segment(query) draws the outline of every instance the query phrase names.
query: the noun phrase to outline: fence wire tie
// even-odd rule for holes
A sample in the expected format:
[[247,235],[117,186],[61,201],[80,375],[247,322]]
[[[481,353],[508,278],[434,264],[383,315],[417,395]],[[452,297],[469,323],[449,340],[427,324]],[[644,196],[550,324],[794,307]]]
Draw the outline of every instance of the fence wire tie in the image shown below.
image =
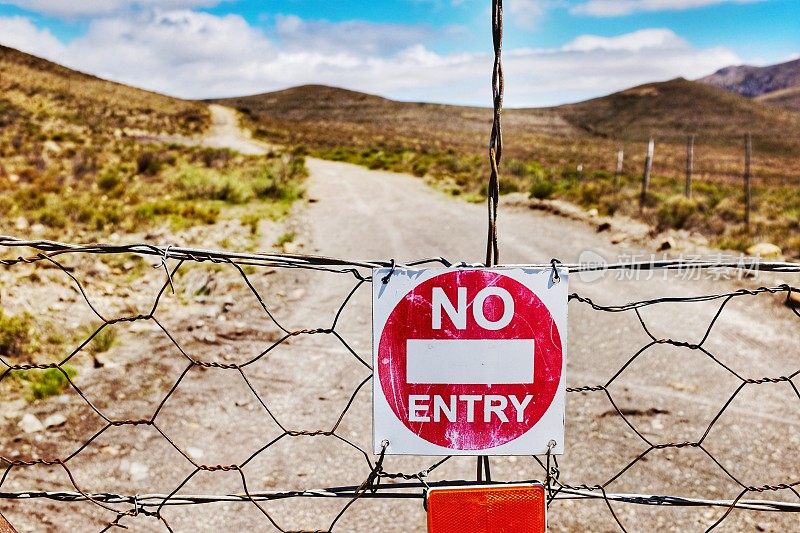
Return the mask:
[[[553,257],[550,262],[552,269],[552,274],[553,284],[558,284],[561,280],[560,276],[558,272],[557,265],[561,265],[562,263],[561,261]],[[550,449],[549,443],[547,448]]]
[[546,478],[545,482],[549,497],[548,506],[553,500],[558,491],[553,489],[553,483],[559,483],[558,480],[560,472],[558,467],[557,458],[552,454],[553,450],[556,445],[555,441],[551,439],[548,443],[546,455]]
[[381,280],[383,284],[388,284],[389,281],[394,272],[396,267],[396,263],[395,259],[391,259],[390,262],[390,269],[389,271]]
[[380,475],[383,471],[383,466],[382,466],[389,443],[388,439],[381,442],[381,451],[373,469],[371,471],[364,482],[358,488],[356,492],[360,493],[367,490],[374,494],[377,492],[380,481]]
[[169,244],[165,246],[163,251],[163,255],[160,260],[160,262],[152,266],[154,269],[163,268],[166,274],[167,278],[172,294],[175,294],[175,291],[171,274],[168,267],[167,261],[169,258],[169,251],[172,246],[173,245]]

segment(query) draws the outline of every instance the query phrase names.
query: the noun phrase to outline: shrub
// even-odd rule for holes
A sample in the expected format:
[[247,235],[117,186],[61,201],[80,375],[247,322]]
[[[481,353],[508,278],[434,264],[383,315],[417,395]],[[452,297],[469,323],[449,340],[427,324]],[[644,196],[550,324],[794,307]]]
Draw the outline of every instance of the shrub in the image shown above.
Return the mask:
[[177,183],[180,190],[182,199],[189,200],[218,200],[236,204],[245,203],[254,197],[253,189],[245,181],[233,176],[221,174],[217,171],[195,167],[188,167],[176,176]]
[[413,163],[412,170],[412,174],[417,177],[424,177],[428,173],[429,169],[429,165],[427,163],[418,160]]
[[106,326],[95,335],[89,345],[89,350],[94,353],[102,353],[108,351],[116,344],[117,338],[116,330],[112,327]]
[[121,182],[118,174],[112,170],[108,170],[99,177],[97,182],[100,189],[107,192],[117,187]]
[[289,231],[280,235],[275,242],[275,246],[282,246],[289,243],[293,242],[297,234],[293,231]]
[[259,230],[259,226],[261,218],[257,214],[253,213],[249,213],[242,216],[241,221],[242,225],[249,228],[250,234],[254,236],[258,234]]
[[511,159],[505,165],[508,170],[511,174],[519,177],[523,177],[526,175],[526,171],[524,162],[516,159]]
[[728,197],[720,200],[714,208],[714,213],[727,222],[743,222],[744,210],[742,199],[738,197]]
[[144,151],[137,158],[137,173],[148,176],[154,176],[158,174],[161,169],[162,163],[160,159],[156,153],[149,151]]
[[40,400],[59,394],[68,387],[69,381],[67,378],[72,379],[77,375],[77,371],[73,368],[68,366],[62,366],[63,371],[58,368],[51,368],[40,371],[27,371],[21,374],[21,378],[28,382],[28,392],[29,400]]
[[549,179],[538,178],[533,180],[530,192],[531,197],[541,200],[551,197],[555,190],[555,186]]
[[233,152],[227,149],[205,148],[199,153],[199,158],[206,168],[220,168],[226,166],[229,161],[233,156]]
[[681,195],[675,195],[668,198],[658,209],[657,216],[659,229],[666,229],[668,228],[681,229],[690,227],[695,220],[698,213],[698,205],[696,201],[687,198]]
[[102,230],[108,227],[114,227],[122,222],[124,218],[124,214],[122,206],[119,203],[115,202],[101,205],[93,214],[92,220],[95,229]]
[[599,205],[602,199],[607,196],[613,193],[610,185],[604,182],[588,182],[586,183],[582,183],[578,186],[579,190],[579,201],[581,204],[586,206]]
[[48,206],[41,211],[38,218],[39,222],[44,225],[51,228],[64,228],[67,224],[67,218],[62,210],[54,206]]
[[29,352],[34,342],[33,316],[26,312],[18,315],[6,315],[0,308],[0,354],[10,356],[16,356],[23,355]]
[[498,183],[499,187],[499,191],[501,195],[520,191],[518,180],[507,176],[500,175]]

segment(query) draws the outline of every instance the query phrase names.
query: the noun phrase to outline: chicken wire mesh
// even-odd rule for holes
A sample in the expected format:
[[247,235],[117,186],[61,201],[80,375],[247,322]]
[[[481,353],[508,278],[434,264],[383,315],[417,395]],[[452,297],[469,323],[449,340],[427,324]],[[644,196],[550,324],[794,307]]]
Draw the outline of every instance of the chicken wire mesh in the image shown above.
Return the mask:
[[[185,528],[171,518],[176,509],[242,504],[258,511],[247,520],[281,530],[354,530],[359,522],[347,523],[348,515],[380,499],[379,516],[395,501],[424,500],[428,487],[469,484],[462,458],[429,458],[423,463],[370,454],[370,382],[372,377],[368,306],[372,268],[395,266],[395,261],[351,261],[301,255],[236,253],[165,246],[81,246],[4,237],[0,245],[16,253],[2,260],[3,318],[26,322],[0,336],[0,381],[7,411],[0,451],[0,507],[14,524],[23,500],[40,502],[41,514],[33,523],[46,524],[55,501],[66,524],[72,507],[80,505],[87,522],[104,531],[146,518],[169,530]],[[661,523],[644,509],[676,508],[705,511],[694,524],[702,531],[732,523],[745,512],[766,516],[757,526],[784,528],[798,519],[800,478],[796,458],[800,443],[800,367],[796,342],[762,375],[740,365],[714,335],[729,308],[739,304],[751,321],[763,321],[764,345],[746,347],[765,361],[778,359],[767,341],[775,328],[796,339],[798,288],[788,283],[732,290],[720,280],[721,292],[610,304],[574,292],[569,296],[571,315],[629,318],[625,333],[638,348],[625,353],[613,353],[591,373],[568,371],[568,455],[493,460],[494,480],[487,459],[479,460],[478,476],[491,483],[545,482],[551,513],[565,515],[552,526],[592,528],[602,501],[603,529],[637,530]],[[794,275],[800,266],[792,263],[665,260],[602,265],[618,272],[754,269]],[[689,306],[680,309],[698,325],[696,331],[669,331],[672,321],[653,322],[647,313],[655,307],[705,305],[712,311],[694,314]],[[296,499],[312,502],[304,511],[313,528],[297,529],[290,510],[273,506]],[[666,453],[669,466],[657,468],[658,490],[648,490],[644,470]],[[761,403],[776,410],[773,416],[749,425],[747,414]],[[757,310],[756,301],[785,300],[785,305],[769,308],[781,316],[781,323]],[[635,373],[654,375],[656,384],[646,390],[628,378]],[[665,388],[685,410],[670,412],[661,404]],[[474,266],[435,258],[403,265]],[[694,374],[683,383],[666,382],[661,365],[668,365],[672,376]],[[598,265],[566,265],[571,272],[594,271]],[[676,418],[676,432],[662,431],[667,416]],[[316,501],[334,501],[334,510],[322,512]],[[226,484],[196,480],[225,476]],[[578,327],[604,327],[584,318]],[[570,349],[572,360],[582,358],[582,351]],[[575,504],[592,510],[582,515]]]

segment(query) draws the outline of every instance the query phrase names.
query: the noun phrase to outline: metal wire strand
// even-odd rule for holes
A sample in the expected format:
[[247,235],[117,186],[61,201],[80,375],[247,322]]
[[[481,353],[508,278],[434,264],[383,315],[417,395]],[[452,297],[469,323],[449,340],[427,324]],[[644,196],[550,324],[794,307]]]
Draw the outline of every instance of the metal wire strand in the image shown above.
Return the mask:
[[501,119],[503,105],[504,87],[504,80],[502,60],[503,18],[503,0],[493,0],[492,7],[492,30],[494,53],[494,60],[492,76],[493,110],[493,121],[489,144],[489,154],[490,174],[487,191],[488,224],[487,248],[485,266],[493,266],[499,264],[499,251],[497,239],[497,211],[499,200],[499,167],[502,157],[503,145]]

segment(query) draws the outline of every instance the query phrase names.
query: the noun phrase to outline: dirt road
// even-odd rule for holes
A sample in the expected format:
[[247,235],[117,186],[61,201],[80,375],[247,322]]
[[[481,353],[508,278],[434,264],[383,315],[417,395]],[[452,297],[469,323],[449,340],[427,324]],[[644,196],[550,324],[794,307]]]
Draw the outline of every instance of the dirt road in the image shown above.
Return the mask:
[[[745,484],[759,486],[800,480],[800,400],[787,383],[746,385],[711,428],[703,449],[692,447],[656,449],[626,470],[627,465],[651,447],[618,416],[603,392],[568,394],[566,454],[560,460],[561,481],[571,484],[603,484],[625,471],[605,488],[610,492],[734,499],[742,489],[720,466]],[[742,382],[713,359],[749,378],[786,376],[800,368],[796,317],[775,297],[768,295],[733,299],[713,327],[702,351],[660,343],[645,351],[608,388],[616,405],[628,414],[627,420],[652,444],[695,442]],[[315,201],[297,207],[291,224],[306,252],[352,259],[395,259],[399,262],[439,255],[452,261],[480,262],[485,248],[485,208],[443,195],[413,177],[311,159],[307,196]],[[361,285],[343,310],[336,329],[346,345],[330,334],[295,336],[246,369],[247,378],[276,419],[289,431],[330,430],[359,384],[371,374],[347,349],[370,361],[370,285]],[[206,464],[238,464],[282,433],[235,370],[192,368],[156,420],[159,427],[186,453]],[[86,491],[172,492],[194,469],[153,427],[123,427],[96,447],[116,446],[114,454],[99,453],[73,465]],[[304,489],[360,484],[369,472],[363,454],[334,436],[282,437],[243,468],[249,490]],[[197,317],[176,319],[183,303],[165,294],[165,325],[182,342],[195,327],[211,332],[217,340],[193,344],[191,353],[204,361],[242,362],[269,345],[276,330],[245,289],[231,285],[209,295]],[[651,340],[634,312],[606,313],[574,300],[570,305],[568,387],[604,384]],[[644,252],[609,244],[608,237],[583,224],[528,210],[503,206],[499,215],[500,254],[503,263],[574,262],[587,250],[615,260]],[[255,285],[278,321],[289,330],[327,328],[357,280],[347,275],[293,270],[252,275]],[[711,294],[799,280],[769,276],[743,281],[687,280],[674,277],[632,280],[611,274],[587,284],[574,276],[569,289],[606,306],[660,297]],[[165,508],[162,513],[176,531],[274,530],[257,508],[248,502]],[[338,531],[424,531],[424,511],[419,500],[361,500],[349,509],[337,524]],[[665,303],[643,309],[640,317],[654,337],[699,343],[721,302]],[[614,511],[629,531],[703,531],[725,513],[721,508],[676,508],[614,504]],[[344,499],[288,499],[262,505],[283,529],[325,530],[345,503]],[[565,500],[553,504],[549,520],[553,531],[613,531],[619,529],[604,502]],[[366,451],[371,447],[371,392],[366,385],[356,395],[335,433]],[[144,404],[155,407],[186,362],[153,331],[139,333],[137,342],[154,347],[143,356],[162,365],[165,378]],[[235,471],[198,472],[179,491],[192,494],[242,492],[242,477]],[[797,517],[736,512],[720,528],[724,531],[787,531]],[[494,480],[542,478],[542,470],[532,458],[492,458]],[[475,474],[474,458],[455,458],[431,473],[430,479],[473,479]],[[61,531],[65,523],[78,531],[99,523],[97,506],[82,503],[79,514],[47,527]],[[413,473],[428,468],[436,458],[390,457],[384,463],[385,471]],[[214,140],[230,135],[230,113],[216,109]],[[141,530],[160,530],[157,520],[141,515],[122,522]],[[2,510],[12,523],[25,523],[30,503]],[[239,337],[218,333],[233,323],[245,324]],[[791,492],[767,493],[766,500],[792,500]],[[237,147],[258,150],[247,139],[235,134]],[[213,305],[226,298],[224,317]]]
[[212,129],[203,141],[204,145],[217,148],[228,148],[246,154],[263,154],[268,148],[265,144],[254,140],[250,137],[249,133],[239,127],[237,112],[233,108],[213,104],[209,106],[212,116]]
[[265,143],[253,139],[250,132],[240,127],[238,113],[235,109],[211,103],[208,107],[211,117],[211,124],[209,129],[202,137],[190,137],[177,135],[165,136],[142,136],[140,140],[153,142],[174,143],[195,146],[204,146],[228,149],[251,155],[257,155],[266,153],[270,147]]
[[[451,199],[409,176],[371,171],[338,163],[310,160],[310,195],[320,200],[302,213],[315,253],[342,257],[394,258],[401,262],[426,257],[443,256],[454,262],[481,262],[485,248],[485,207]],[[740,382],[702,352],[659,344],[637,359],[609,389],[617,405],[633,415],[628,418],[653,444],[697,441]],[[800,465],[793,459],[800,450],[800,403],[786,382],[776,387],[748,386],[733,401],[707,438],[708,450],[747,485],[771,484],[800,478]],[[750,297],[731,302],[713,328],[705,347],[719,360],[749,378],[788,375],[799,367],[796,317],[774,297]],[[591,485],[606,482],[649,447],[616,415],[603,392],[568,397],[567,452],[561,462],[562,482]],[[523,209],[501,208],[499,235],[502,261],[509,264],[546,263],[552,258],[574,263],[588,250],[611,260],[628,260],[645,251],[616,246],[584,224]],[[634,312],[611,314],[591,310],[586,304],[570,304],[568,386],[603,384],[649,341]],[[697,497],[734,498],[741,489],[699,449],[657,449],[607,488],[611,491],[672,494]],[[641,276],[641,280],[620,280],[610,273],[603,279],[585,284],[575,275],[569,289],[606,306],[653,298],[712,294],[785,281],[766,275],[757,280],[734,282]],[[641,310],[642,317],[653,336],[699,343],[719,306],[718,302],[661,304]],[[615,505],[615,511],[629,530],[703,530],[721,516],[722,510],[674,510]],[[613,530],[615,525],[602,504],[565,502],[553,506],[551,526],[555,530]],[[500,479],[539,475],[529,460],[494,459],[494,474]],[[782,521],[773,515],[737,515],[724,523],[733,530],[757,523],[778,529]],[[439,474],[444,480],[474,476],[473,460],[453,460]],[[354,339],[367,355],[370,342],[365,327],[346,322],[348,340]],[[352,314],[363,320],[369,317],[369,298],[365,289],[349,308]],[[388,471],[413,471],[425,462],[391,457],[387,462]],[[326,286],[315,286],[313,293],[322,307],[330,307],[342,293],[332,296]],[[361,431],[368,432],[368,393],[360,412]],[[410,530],[408,522],[396,530]]]

